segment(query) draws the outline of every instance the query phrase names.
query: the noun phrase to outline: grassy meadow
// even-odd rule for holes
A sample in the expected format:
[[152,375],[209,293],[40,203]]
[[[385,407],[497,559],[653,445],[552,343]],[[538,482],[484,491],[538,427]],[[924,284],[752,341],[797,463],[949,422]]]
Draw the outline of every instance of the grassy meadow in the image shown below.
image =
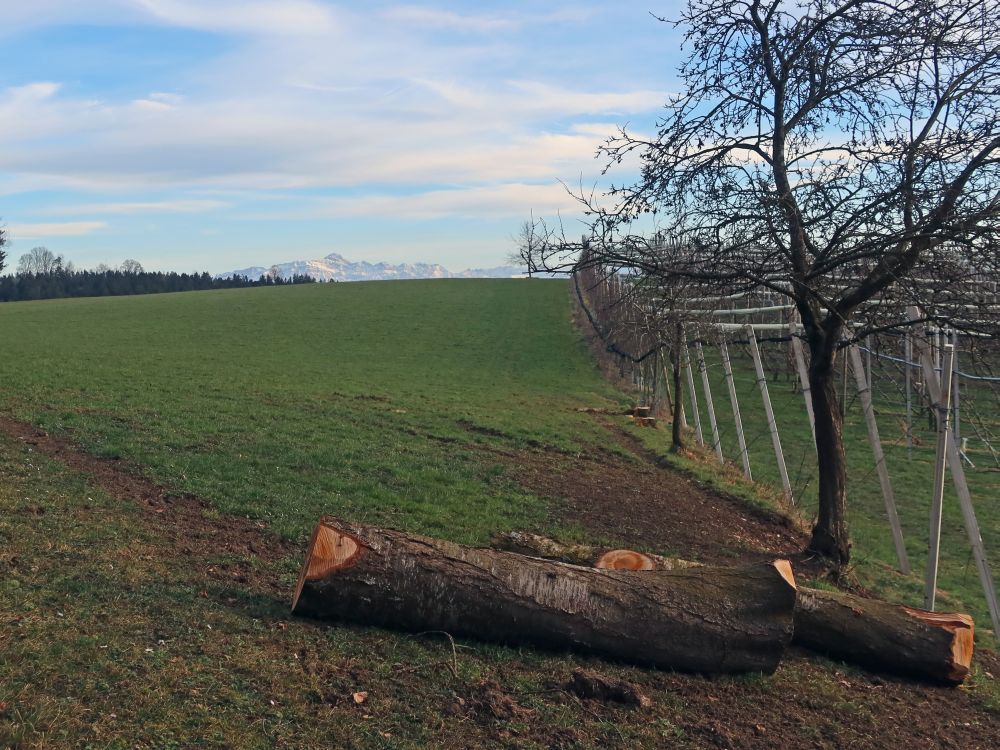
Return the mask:
[[209,498],[220,511],[259,518],[283,535],[302,540],[320,514],[327,513],[470,542],[485,542],[491,532],[537,521],[544,508],[466,447],[470,443],[515,446],[540,444],[567,451],[599,438],[597,425],[575,407],[607,405],[618,397],[600,378],[570,324],[570,301],[563,281],[485,280],[306,285],[298,287],[22,303],[0,306],[0,331],[5,353],[0,365],[0,411],[68,436],[92,454],[126,458],[172,489]]
[[[846,666],[792,654],[773,677],[707,678],[625,666],[595,658],[386,631],[290,619],[287,606],[307,534],[319,515],[328,514],[480,544],[496,531],[527,527],[570,536],[584,533],[571,518],[560,518],[551,499],[529,494],[517,481],[517,457],[526,449],[552,457],[627,452],[600,422],[626,418],[580,413],[580,406],[620,410],[629,399],[602,380],[583,337],[571,324],[571,301],[564,282],[534,280],[460,281],[337,284],[0,305],[0,413],[31,423],[95,456],[122,459],[174,496],[152,505],[26,442],[0,432],[0,750],[232,748],[512,748],[703,747],[729,736],[754,745],[762,736],[777,745],[883,747],[886,731],[921,737],[993,737],[1000,702],[997,681],[981,666],[961,692],[886,680]],[[917,581],[890,573],[891,549],[858,417],[852,410],[848,431],[858,575],[889,595],[914,600]],[[808,429],[790,385],[776,384],[773,395],[798,496],[809,513]],[[654,700],[649,710],[581,700],[563,689],[569,673],[580,665],[634,682]],[[919,567],[929,452],[925,444],[910,472],[900,475],[898,450],[888,449],[915,568]],[[964,570],[950,505],[943,585],[983,623],[973,570]],[[748,370],[741,366],[738,376],[757,476],[767,483],[773,462]],[[700,476],[766,503],[767,487],[749,487],[696,454],[676,460]],[[994,550],[1000,514],[981,501],[985,543]],[[657,450],[666,448],[666,430],[636,430]]]

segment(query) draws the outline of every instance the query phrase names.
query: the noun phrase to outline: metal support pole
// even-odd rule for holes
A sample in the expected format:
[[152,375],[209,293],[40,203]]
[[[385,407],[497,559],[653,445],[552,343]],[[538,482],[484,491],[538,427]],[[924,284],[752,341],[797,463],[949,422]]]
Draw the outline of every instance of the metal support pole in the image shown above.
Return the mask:
[[957,444],[962,445],[961,425],[960,414],[960,395],[959,354],[958,347],[959,343],[957,330],[953,330],[951,341],[953,349],[952,401],[953,405],[952,409],[953,413],[954,426],[953,428],[954,438]]
[[[947,464],[952,474],[953,481],[958,497],[966,531],[988,607],[995,636],[1000,639],[1000,605],[987,561],[981,535],[972,502],[957,444],[953,437],[945,441]],[[933,404],[941,404],[942,390],[936,375],[926,340],[916,335],[914,345],[918,348],[928,393]],[[910,307],[908,311],[911,321],[921,317],[919,309]]]
[[720,342],[720,353],[726,381],[728,387],[733,413],[741,460],[746,478],[752,481],[752,475],[737,395],[727,346],[724,336]]
[[794,357],[807,412],[809,423],[815,447],[816,439],[815,419],[811,395],[811,389],[801,341],[794,330],[791,333],[791,341]]
[[695,348],[698,365],[702,380],[713,443],[713,449],[720,464],[724,463],[724,459],[711,389],[710,381],[704,356],[702,345],[700,341],[695,341]]
[[906,433],[907,455],[908,461],[912,461],[913,447],[913,424],[912,401],[912,375],[911,371],[912,353],[912,344],[911,333],[907,330],[904,335],[904,359],[906,411]]
[[954,364],[954,350],[952,345],[948,344],[945,352],[942,391],[944,402],[935,404],[937,410],[938,430],[937,449],[935,461],[935,471],[930,519],[929,550],[925,579],[924,596],[924,608],[933,611],[935,607],[939,561],[944,489],[947,454],[947,445],[950,429],[951,386]]
[[701,423],[699,408],[692,367],[690,357],[690,352],[685,338],[683,345],[684,367],[686,374],[690,399],[691,404],[697,442],[701,445],[705,444],[704,436]]
[[754,330],[752,325],[746,325],[745,329],[749,342],[749,347],[754,364],[759,388],[761,393],[769,430],[771,435],[778,468],[784,492],[790,502],[795,502],[789,479],[772,406],[770,401],[767,383]]
[[858,346],[853,344],[848,350],[864,415],[878,475],[886,511],[890,525],[900,571],[904,574],[909,574],[910,568],[891,482],[882,448],[873,406],[870,382],[866,377],[862,360]]

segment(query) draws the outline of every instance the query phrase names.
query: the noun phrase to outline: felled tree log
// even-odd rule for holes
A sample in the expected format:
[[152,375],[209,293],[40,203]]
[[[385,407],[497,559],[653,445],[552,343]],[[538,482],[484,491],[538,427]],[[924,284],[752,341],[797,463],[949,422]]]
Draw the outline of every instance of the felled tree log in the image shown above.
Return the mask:
[[870,668],[947,684],[961,684],[969,673],[974,647],[974,625],[970,615],[955,613],[935,613],[846,594],[800,587],[796,606],[794,643],[843,661]]
[[440,630],[456,635],[516,644],[523,643],[598,654],[633,663],[675,670],[710,673],[773,672],[791,639],[795,586],[787,560],[738,568],[695,568],[641,576],[628,572],[592,569],[490,549],[477,549],[430,538],[325,519],[315,529],[293,602],[293,614],[412,631]]
[[[793,643],[839,660],[875,670],[946,684],[959,684],[968,676],[974,649],[974,625],[970,615],[955,613],[934,613],[840,592],[825,591],[798,586]],[[511,532],[493,538],[494,546],[554,559],[572,558],[575,563],[616,570],[673,570],[696,567],[699,563],[628,550],[603,551],[586,545],[565,545],[549,538],[525,532]]]

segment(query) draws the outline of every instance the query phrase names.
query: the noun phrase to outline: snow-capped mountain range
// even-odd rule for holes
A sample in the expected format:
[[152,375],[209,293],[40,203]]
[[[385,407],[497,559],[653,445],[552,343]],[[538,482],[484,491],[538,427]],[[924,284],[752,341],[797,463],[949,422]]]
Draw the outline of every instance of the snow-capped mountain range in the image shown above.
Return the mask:
[[414,264],[404,263],[396,265],[384,263],[353,262],[336,253],[331,253],[323,258],[315,260],[302,260],[276,264],[269,267],[251,267],[217,274],[215,278],[229,278],[236,275],[256,279],[267,275],[288,279],[295,275],[307,275],[319,281],[347,281],[450,278],[509,278],[524,275],[525,271],[514,266],[504,266],[486,269],[470,269],[459,272],[452,272],[438,264],[418,263]]

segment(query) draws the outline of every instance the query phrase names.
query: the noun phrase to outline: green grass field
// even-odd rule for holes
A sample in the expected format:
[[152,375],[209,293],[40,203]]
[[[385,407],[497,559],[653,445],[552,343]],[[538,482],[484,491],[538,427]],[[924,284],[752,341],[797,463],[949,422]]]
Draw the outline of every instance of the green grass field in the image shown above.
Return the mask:
[[[753,739],[763,724],[802,743],[882,747],[888,705],[931,700],[958,707],[969,733],[988,727],[1000,709],[996,681],[979,669],[967,691],[938,691],[898,682],[872,684],[867,674],[843,666],[793,655],[774,677],[699,678],[611,664],[598,659],[469,642],[452,650],[446,639],[289,620],[287,603],[307,533],[321,513],[482,544],[496,531],[525,527],[553,533],[580,534],[572,519],[555,516],[551,499],[531,495],[518,484],[512,457],[525,448],[552,456],[624,451],[597,418],[576,410],[584,406],[620,410],[630,399],[603,381],[571,319],[571,299],[563,282],[507,280],[342,284],[0,305],[0,413],[35,424],[97,456],[119,457],[174,493],[203,497],[211,508],[190,510],[202,534],[194,543],[175,533],[183,504],[160,515],[28,445],[0,433],[0,749],[246,747],[503,748],[703,747],[722,725]],[[853,415],[849,431],[857,573],[886,593],[913,600],[916,583],[889,573],[891,547],[862,434]],[[654,708],[640,715],[623,706],[583,703],[560,689],[570,671],[580,665],[635,681],[654,697]],[[792,473],[808,509],[808,432],[797,396],[780,384],[773,389]],[[945,586],[957,606],[969,607],[983,623],[974,570],[965,570],[953,512],[949,511]],[[929,485],[925,458],[897,486],[915,567],[919,567],[925,498],[907,499]],[[749,375],[742,371],[740,385],[750,431],[763,434]],[[769,442],[758,436],[752,447],[757,476],[769,480]],[[997,539],[1000,511],[981,501],[985,543]],[[262,554],[263,527],[288,540],[280,550]],[[249,552],[236,553],[221,540],[256,533]],[[666,430],[636,431],[662,451]],[[687,458],[687,468],[709,477],[710,463]]]
[[516,446],[537,443],[568,451],[598,436],[594,422],[573,410],[580,405],[605,405],[617,395],[601,381],[569,323],[569,300],[563,282],[511,281],[365,283],[13,304],[0,307],[0,330],[5,352],[0,368],[0,410],[69,436],[93,454],[125,457],[171,488],[211,499],[220,510],[263,519],[282,534],[301,539],[323,512],[473,542],[483,542],[496,529],[519,527],[538,517],[541,507],[463,447],[472,441]]

